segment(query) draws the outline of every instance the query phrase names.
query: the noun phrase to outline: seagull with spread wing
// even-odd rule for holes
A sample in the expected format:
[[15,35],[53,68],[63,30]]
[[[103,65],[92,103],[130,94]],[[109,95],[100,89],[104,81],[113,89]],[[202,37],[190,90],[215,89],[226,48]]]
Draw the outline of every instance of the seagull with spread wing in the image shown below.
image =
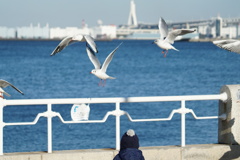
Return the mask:
[[182,35],[183,35],[194,32],[196,30],[192,29],[176,29],[169,32],[168,33],[168,28],[166,23],[164,19],[162,18],[160,18],[158,28],[159,26],[160,38],[155,40],[153,43],[154,43],[159,47],[163,49],[162,53],[164,54],[164,57],[166,57],[166,53],[167,55],[169,49],[172,49],[178,51],[174,46],[171,45],[173,44],[176,37]]
[[3,98],[3,95],[1,94],[4,94],[8,96],[10,96],[8,93],[3,90],[3,88],[10,86],[20,93],[23,94],[25,94],[16,87],[10,83],[4,80],[0,80],[0,98]]
[[220,48],[224,49],[228,51],[233,52],[240,54],[240,41],[238,40],[231,39],[227,40],[219,40],[213,41],[213,45],[214,44]]
[[87,35],[78,34],[74,36],[68,36],[63,39],[54,50],[51,54],[51,56],[52,56],[58,53],[64,49],[66,47],[72,43],[77,42],[84,42],[86,41],[88,45],[92,48],[92,50],[96,53],[98,52],[97,47],[95,43],[93,38],[91,36]]
[[[93,64],[95,68],[96,69],[93,69],[90,73],[94,74],[96,77],[100,78],[99,87],[100,85],[104,86],[106,82],[106,79],[115,79],[115,77],[112,77],[106,74],[106,73],[108,66],[112,60],[113,57],[115,53],[119,47],[122,43],[114,49],[107,57],[104,62],[102,66],[101,65],[101,64],[95,54],[89,46],[87,44],[86,50],[90,60]],[[104,80],[104,83],[102,83],[102,80]]]

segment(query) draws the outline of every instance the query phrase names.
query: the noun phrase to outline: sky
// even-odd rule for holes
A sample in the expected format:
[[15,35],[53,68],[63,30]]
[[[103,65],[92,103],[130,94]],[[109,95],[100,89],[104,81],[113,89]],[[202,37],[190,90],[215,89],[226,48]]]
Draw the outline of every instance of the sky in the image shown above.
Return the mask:
[[[29,26],[31,23],[36,26],[39,22],[41,26],[45,26],[48,23],[50,27],[81,27],[83,19],[89,27],[97,26],[98,19],[102,21],[104,25],[108,25],[113,24],[118,25],[123,24],[127,24],[130,7],[130,0],[0,0],[0,26],[13,27]],[[163,17],[166,21],[177,22],[196,20],[203,20],[210,19],[219,15],[224,18],[233,18],[240,17],[240,0],[134,0],[136,7],[137,21],[146,23],[157,24],[160,17]]]

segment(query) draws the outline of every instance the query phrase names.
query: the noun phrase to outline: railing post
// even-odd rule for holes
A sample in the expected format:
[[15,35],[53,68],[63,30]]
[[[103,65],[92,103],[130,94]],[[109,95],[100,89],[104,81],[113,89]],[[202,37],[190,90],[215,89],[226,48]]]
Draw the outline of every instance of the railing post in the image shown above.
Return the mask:
[[221,88],[221,93],[227,93],[227,95],[228,99],[225,101],[219,101],[219,116],[226,114],[226,118],[224,119],[219,119],[218,128],[218,143],[225,144],[235,145],[239,145],[240,143],[240,96],[240,85],[226,85]]
[[[181,147],[185,147],[185,114],[187,113],[183,112],[181,114]],[[181,108],[184,112],[185,108],[186,110],[185,105],[185,100],[182,100],[181,103]]]
[[[122,115],[117,114],[116,117],[116,150],[120,150],[120,116]],[[120,111],[120,104],[118,101],[116,104],[116,110],[117,112]]]
[[3,118],[3,111],[4,105],[3,100],[4,102],[3,94],[4,93],[0,92],[0,155],[3,155],[3,129],[4,125]]
[[[48,124],[47,129],[48,127],[48,153],[52,153],[52,116],[48,115],[47,120]],[[50,113],[52,112],[52,106],[53,105],[49,104],[47,106],[47,112]]]

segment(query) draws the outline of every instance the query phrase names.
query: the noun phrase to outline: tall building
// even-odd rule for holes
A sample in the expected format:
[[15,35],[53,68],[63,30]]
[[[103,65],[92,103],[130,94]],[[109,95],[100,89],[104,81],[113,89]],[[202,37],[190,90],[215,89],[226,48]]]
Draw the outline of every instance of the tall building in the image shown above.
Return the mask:
[[215,27],[216,33],[216,37],[221,37],[222,27],[222,19],[219,15],[216,20],[215,25],[216,29]]
[[135,4],[133,0],[131,0],[130,7],[130,11],[128,21],[128,25],[131,26],[138,26],[137,18],[136,13],[136,8]]

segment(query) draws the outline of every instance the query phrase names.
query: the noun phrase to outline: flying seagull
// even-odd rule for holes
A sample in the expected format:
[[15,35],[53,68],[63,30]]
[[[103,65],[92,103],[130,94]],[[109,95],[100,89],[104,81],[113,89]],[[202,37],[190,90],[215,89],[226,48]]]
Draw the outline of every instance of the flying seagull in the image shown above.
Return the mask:
[[8,96],[10,96],[8,93],[3,90],[3,88],[8,87],[6,86],[10,86],[16,90],[23,95],[24,93],[17,88],[15,86],[8,82],[4,80],[0,80],[0,97],[3,98],[3,96],[1,94],[3,93]]
[[51,54],[51,56],[52,56],[60,52],[61,51],[70,44],[74,42],[85,42],[85,41],[89,44],[93,51],[97,53],[98,52],[97,47],[95,43],[93,38],[91,36],[87,35],[78,34],[74,36],[68,36],[63,39],[54,50]]
[[[122,43],[118,45],[107,57],[104,62],[102,66],[101,65],[101,64],[95,54],[89,46],[87,44],[86,50],[90,60],[93,64],[95,68],[96,69],[93,69],[90,73],[94,74],[96,77],[100,78],[99,87],[100,85],[104,86],[106,82],[106,79],[115,79],[115,77],[112,77],[106,74],[106,73],[108,66],[112,60],[112,59],[114,55],[114,54],[119,47]],[[102,80],[104,80],[103,84],[102,81]]]
[[168,33],[168,28],[166,23],[164,19],[162,18],[160,18],[158,28],[159,26],[160,38],[155,40],[153,43],[154,43],[159,47],[163,49],[162,53],[164,54],[164,57],[166,57],[166,53],[167,55],[169,49],[172,49],[178,51],[174,46],[171,45],[173,44],[176,37],[182,35],[183,35],[194,32],[196,30],[194,29],[176,29],[169,32]]
[[214,44],[219,47],[228,51],[233,52],[240,54],[240,41],[238,40],[230,39],[228,40],[219,40],[213,41],[213,45]]

